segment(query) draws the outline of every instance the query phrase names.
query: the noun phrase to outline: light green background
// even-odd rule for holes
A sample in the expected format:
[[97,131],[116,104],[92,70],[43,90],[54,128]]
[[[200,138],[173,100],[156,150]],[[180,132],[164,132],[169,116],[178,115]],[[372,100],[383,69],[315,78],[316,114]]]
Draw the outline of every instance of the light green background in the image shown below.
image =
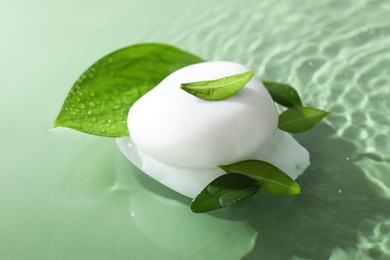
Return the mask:
[[[10,1],[0,0],[0,259],[238,259],[244,257],[248,259],[390,259],[390,179],[389,175],[390,49],[390,1],[383,0],[259,1],[254,0],[176,1],[95,1]],[[209,60],[233,60],[247,65],[263,79],[291,83],[301,92],[304,103],[332,111],[333,115],[309,133],[301,134],[296,137],[311,153],[312,165],[299,180],[303,194],[292,198],[260,198],[234,208],[210,214],[194,215],[187,208],[190,201],[152,181],[134,168],[119,152],[113,140],[93,137],[73,132],[48,131],[71,85],[84,70],[102,56],[121,47],[143,42],[162,42],[175,45]]]

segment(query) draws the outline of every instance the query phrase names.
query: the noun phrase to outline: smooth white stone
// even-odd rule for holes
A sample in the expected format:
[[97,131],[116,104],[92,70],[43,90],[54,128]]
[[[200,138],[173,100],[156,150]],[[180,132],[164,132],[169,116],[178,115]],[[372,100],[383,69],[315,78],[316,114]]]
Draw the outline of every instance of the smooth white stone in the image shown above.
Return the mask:
[[182,83],[216,79],[250,71],[244,66],[234,62],[216,61],[191,65],[174,72],[166,78],[152,90],[139,99],[130,109],[128,117],[128,127],[133,141],[143,152],[156,159],[180,166],[206,168],[222,164],[229,164],[245,159],[271,138],[277,129],[278,115],[272,99],[260,80],[255,76],[241,90],[225,100],[217,101],[206,101],[193,96],[179,88]]

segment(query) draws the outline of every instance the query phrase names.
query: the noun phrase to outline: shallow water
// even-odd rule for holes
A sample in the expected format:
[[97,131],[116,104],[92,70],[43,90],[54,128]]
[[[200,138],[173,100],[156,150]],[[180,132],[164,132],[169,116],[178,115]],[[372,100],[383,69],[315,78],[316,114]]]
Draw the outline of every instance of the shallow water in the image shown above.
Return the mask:
[[[235,259],[390,259],[390,179],[389,175],[390,149],[389,143],[390,77],[390,2],[361,0],[283,1],[163,1],[152,0],[141,4],[136,1],[42,1],[0,1],[0,74],[0,116],[1,120],[0,141],[0,259],[203,259],[212,258]],[[311,153],[312,166],[298,180],[303,193],[295,197],[265,197],[210,214],[193,215],[188,208],[189,200],[161,186],[138,171],[123,157],[112,139],[91,137],[77,133],[47,132],[70,88],[82,71],[102,56],[121,47],[141,42],[163,42],[175,45],[209,60],[230,60],[242,63],[253,69],[262,79],[286,82],[300,90],[304,103],[334,112],[323,123],[311,131],[295,136]]]

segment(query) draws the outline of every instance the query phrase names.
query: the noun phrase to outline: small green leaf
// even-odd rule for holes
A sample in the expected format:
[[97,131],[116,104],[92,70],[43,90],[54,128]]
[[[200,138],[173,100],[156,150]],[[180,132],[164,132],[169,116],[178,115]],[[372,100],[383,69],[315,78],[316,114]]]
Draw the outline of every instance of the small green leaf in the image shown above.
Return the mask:
[[302,106],[302,103],[298,93],[297,92],[294,88],[289,85],[286,84],[273,82],[263,81],[263,83],[266,88],[271,95],[272,99],[276,102],[282,105],[287,107]]
[[294,107],[288,109],[282,113],[279,117],[279,123],[278,128],[284,131],[292,133],[298,133],[306,131],[312,128],[317,124],[325,117],[331,113],[317,109],[309,107]]
[[181,88],[187,92],[201,99],[214,101],[226,99],[238,91],[248,83],[252,78],[254,74],[252,71],[238,74],[223,78],[209,81],[202,81],[189,83],[185,83],[181,84]]
[[273,165],[269,163],[263,161],[257,160],[248,160],[228,165],[223,165],[217,166],[222,169],[227,173],[236,173],[245,175],[252,178],[257,181],[260,186],[259,192],[263,194],[274,195],[295,195],[300,193],[300,188],[298,184],[286,174],[282,171]]
[[191,210],[196,213],[206,212],[221,208],[230,206],[236,204],[245,200],[257,193],[259,188],[259,184],[253,179],[244,175],[240,174],[226,174],[219,177],[214,180],[204,189],[201,192],[193,201],[191,205]]
[[68,95],[58,116],[52,127],[66,127],[81,131],[90,134],[111,137],[118,137],[128,135],[127,122],[127,115],[130,108],[140,97],[153,88],[162,80],[171,73],[185,66],[203,61],[202,59],[175,47],[163,44],[138,44],[121,49],[110,54],[104,57],[87,69],[74,84]]

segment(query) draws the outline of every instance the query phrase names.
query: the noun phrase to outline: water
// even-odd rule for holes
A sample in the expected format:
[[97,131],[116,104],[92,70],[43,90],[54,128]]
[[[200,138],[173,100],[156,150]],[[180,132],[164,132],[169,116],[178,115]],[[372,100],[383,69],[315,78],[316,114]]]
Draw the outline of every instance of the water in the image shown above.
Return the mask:
[[[259,1],[162,1],[153,0],[142,3],[138,1],[39,1],[0,1],[0,8],[0,86],[2,93],[0,97],[0,253],[2,259],[178,259],[186,258],[269,259],[390,259],[390,179],[389,175],[390,47],[390,2],[385,0]],[[312,165],[298,181],[302,188],[302,194],[294,198],[262,197],[232,208],[209,214],[196,215],[189,211],[189,201],[149,179],[127,162],[111,139],[92,137],[76,133],[47,132],[71,86],[80,74],[90,65],[105,54],[122,47],[141,42],[163,42],[175,45],[209,60],[230,60],[242,63],[253,69],[262,79],[285,82],[294,85],[302,95],[304,103],[334,112],[313,131],[295,136],[311,153]]]

